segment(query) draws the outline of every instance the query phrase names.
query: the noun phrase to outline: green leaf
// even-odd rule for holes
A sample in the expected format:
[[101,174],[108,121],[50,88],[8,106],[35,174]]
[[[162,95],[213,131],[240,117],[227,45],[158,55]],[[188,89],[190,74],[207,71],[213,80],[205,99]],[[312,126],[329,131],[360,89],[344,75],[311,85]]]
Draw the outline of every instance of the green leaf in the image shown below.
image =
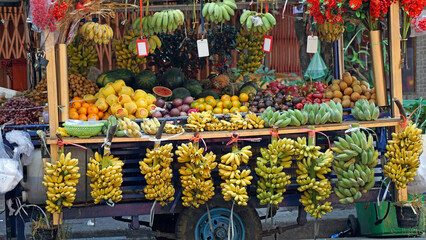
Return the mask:
[[360,18],[361,15],[359,11],[356,11],[356,17]]

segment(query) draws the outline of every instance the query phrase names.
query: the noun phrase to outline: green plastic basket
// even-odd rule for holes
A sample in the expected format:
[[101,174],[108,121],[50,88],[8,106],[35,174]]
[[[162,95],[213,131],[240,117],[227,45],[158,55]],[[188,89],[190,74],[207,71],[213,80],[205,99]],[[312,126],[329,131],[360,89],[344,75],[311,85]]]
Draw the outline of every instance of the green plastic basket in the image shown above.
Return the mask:
[[98,135],[101,131],[104,124],[103,122],[99,123],[90,125],[72,125],[64,124],[65,129],[69,135],[76,137],[83,138],[90,138],[90,137]]

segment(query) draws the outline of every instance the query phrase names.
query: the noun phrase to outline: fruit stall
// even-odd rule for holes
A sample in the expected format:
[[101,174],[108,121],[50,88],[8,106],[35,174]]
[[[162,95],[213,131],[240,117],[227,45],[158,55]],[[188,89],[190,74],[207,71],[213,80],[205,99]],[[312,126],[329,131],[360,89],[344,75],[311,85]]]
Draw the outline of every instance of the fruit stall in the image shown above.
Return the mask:
[[[176,2],[150,5],[149,0],[136,5],[127,3],[79,0],[75,1],[58,1],[52,6],[53,16],[42,21],[43,10],[31,8],[33,24],[44,37],[45,52],[42,58],[49,62],[44,67],[44,76],[22,102],[9,101],[4,110],[25,104],[21,125],[32,123],[35,114],[29,110],[35,107],[43,109],[48,129],[39,131],[42,158],[26,170],[30,176],[26,181],[33,189],[22,191],[18,188],[8,194],[7,198],[24,198],[24,202],[41,206],[44,211],[32,210],[24,215],[7,217],[8,235],[24,239],[24,222],[36,219],[36,224],[48,223],[50,234],[57,234],[67,219],[109,217],[130,223],[130,228],[139,229],[142,224],[152,228],[152,234],[161,239],[259,239],[305,225],[308,212],[315,220],[315,239],[318,235],[318,220],[336,207],[356,203],[358,218],[363,219],[372,211],[379,219],[379,198],[388,201],[388,210],[377,225],[384,221],[394,223],[399,212],[389,206],[413,208],[414,216],[393,228],[384,227],[371,234],[369,225],[360,225],[353,216],[349,218],[351,228],[344,233],[377,236],[417,235],[423,233],[414,201],[408,201],[406,186],[416,175],[423,149],[421,127],[406,114],[402,104],[400,13],[402,7],[404,23],[416,14],[407,15],[404,4],[390,2],[382,7],[360,1],[345,5],[310,0],[302,6],[290,1],[291,9],[303,8],[302,13],[311,25],[315,25],[321,44],[333,46],[332,74],[317,77],[312,69],[307,76],[282,75],[267,67],[272,58],[271,45],[283,22],[287,2],[277,3],[259,1],[255,4],[230,0],[194,3],[187,5]],[[346,69],[343,34],[347,26],[339,13],[343,8],[367,23],[371,56],[371,81],[354,69]],[[298,207],[297,222],[289,226],[269,226],[262,231],[261,219],[272,220],[279,207]],[[379,21],[388,23],[389,59],[388,82],[385,75],[383,56],[381,42]],[[266,208],[266,216],[259,216],[256,208]],[[139,215],[150,215],[150,221],[140,221]],[[321,58],[316,47],[312,58]],[[1,116],[1,123],[9,121],[8,116]],[[44,1],[33,0],[44,8]],[[59,37],[52,34],[57,29]]]

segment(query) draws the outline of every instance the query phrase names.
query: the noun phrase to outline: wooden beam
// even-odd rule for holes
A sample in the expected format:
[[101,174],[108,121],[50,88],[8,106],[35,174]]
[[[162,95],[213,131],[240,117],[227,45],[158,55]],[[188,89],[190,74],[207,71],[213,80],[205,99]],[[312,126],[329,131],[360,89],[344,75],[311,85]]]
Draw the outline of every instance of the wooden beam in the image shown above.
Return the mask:
[[63,110],[59,112],[59,120],[60,122],[64,122],[69,119],[69,92],[68,88],[67,55],[67,48],[66,44],[58,44],[57,47],[57,62],[58,64],[56,65],[58,80],[58,91],[59,105],[63,106],[61,109]]

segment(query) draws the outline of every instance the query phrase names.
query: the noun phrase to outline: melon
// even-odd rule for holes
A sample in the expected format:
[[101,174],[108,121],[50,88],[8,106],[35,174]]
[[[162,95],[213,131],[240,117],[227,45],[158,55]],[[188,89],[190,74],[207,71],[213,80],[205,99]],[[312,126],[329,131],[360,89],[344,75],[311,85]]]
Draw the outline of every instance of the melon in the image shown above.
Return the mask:
[[159,86],[157,86],[152,89],[152,90],[154,93],[155,94],[159,97],[167,98],[168,97],[172,96],[173,92],[168,88]]
[[116,81],[117,80],[123,80],[127,86],[133,86],[135,76],[133,72],[129,70],[125,69],[117,69],[115,70],[107,71],[98,76],[96,82],[99,87],[103,87],[107,85],[108,83],[112,83]]
[[185,88],[190,91],[191,95],[195,97],[202,93],[203,89],[199,81],[192,79],[194,80],[191,80],[187,81],[184,85]]
[[181,98],[179,99],[184,99],[186,97],[191,96],[191,93],[186,88],[180,87],[181,88],[177,88],[173,90],[173,94],[172,99]]
[[181,70],[180,70],[176,68],[171,68],[164,73],[162,79],[162,86],[164,86],[170,89],[175,89],[180,87],[183,86],[184,80],[184,75]]
[[157,80],[155,75],[154,72],[147,70],[145,70],[139,73],[135,76],[135,80],[134,89],[141,89],[145,91],[151,92],[154,87],[157,86]]
[[217,94],[214,91],[210,90],[206,90],[204,91],[196,97],[199,98],[204,98],[208,96],[212,96],[216,99],[218,99],[219,98]]

